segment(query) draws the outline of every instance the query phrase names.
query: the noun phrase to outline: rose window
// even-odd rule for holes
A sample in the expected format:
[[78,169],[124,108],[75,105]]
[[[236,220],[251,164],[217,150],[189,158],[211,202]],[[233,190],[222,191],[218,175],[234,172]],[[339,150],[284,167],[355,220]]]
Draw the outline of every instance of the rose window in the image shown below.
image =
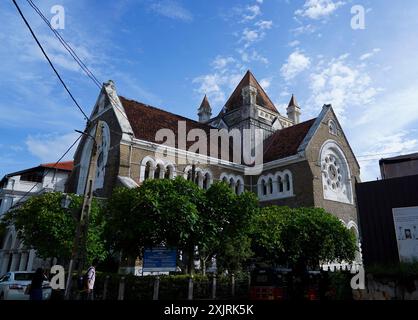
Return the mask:
[[334,155],[330,155],[326,156],[322,164],[322,172],[327,185],[329,189],[334,190],[334,191],[341,190],[342,186],[342,172],[340,164],[337,159]]

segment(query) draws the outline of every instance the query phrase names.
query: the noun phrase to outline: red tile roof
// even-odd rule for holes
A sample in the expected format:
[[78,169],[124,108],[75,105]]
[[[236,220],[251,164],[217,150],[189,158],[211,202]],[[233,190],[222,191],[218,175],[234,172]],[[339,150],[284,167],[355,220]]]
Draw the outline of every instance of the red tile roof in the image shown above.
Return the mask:
[[54,163],[41,164],[40,167],[51,168],[67,171],[72,171],[74,166],[74,162],[72,161],[67,161],[63,162],[60,162],[56,164]]
[[[204,130],[209,135],[211,127],[205,124],[147,105],[119,96],[120,100],[124,108],[136,138],[139,139],[156,143],[161,143],[161,141],[157,142],[155,139],[157,131],[161,129],[170,129],[176,134],[176,145],[178,148],[178,121],[186,121],[186,132],[196,128]],[[299,146],[308,132],[315,120],[315,118],[306,122],[280,130],[275,133],[265,141],[264,154],[264,162],[268,162],[295,154]],[[196,142],[194,141],[188,141],[186,147],[187,149]],[[207,153],[210,152],[209,140]]]
[[264,163],[287,157],[296,154],[299,147],[302,142],[306,136],[316,119],[312,119],[305,122],[289,127],[277,131],[271,136],[265,140],[264,147]]
[[234,91],[226,103],[225,106],[226,111],[231,111],[238,108],[243,105],[242,90],[245,87],[250,85],[256,88],[257,92],[256,103],[260,106],[264,107],[274,112],[278,113],[276,108],[264,90],[258,82],[249,69]]
[[[130,100],[120,96],[120,100],[124,108],[136,138],[139,139],[156,143],[162,143],[155,140],[156,134],[160,129],[171,129],[175,134],[177,140],[178,134],[178,122],[182,121],[186,122],[186,133],[192,129],[203,129],[207,134],[212,127],[207,125],[157,108],[132,100]],[[195,142],[188,142],[188,146],[193,144]]]

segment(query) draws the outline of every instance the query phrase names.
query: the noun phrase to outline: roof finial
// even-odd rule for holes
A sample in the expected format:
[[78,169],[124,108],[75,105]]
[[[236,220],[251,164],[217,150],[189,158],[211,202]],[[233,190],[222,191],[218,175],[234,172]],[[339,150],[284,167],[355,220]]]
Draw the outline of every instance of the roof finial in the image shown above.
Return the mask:
[[207,95],[205,93],[205,95],[200,106],[198,110],[199,122],[206,122],[211,119],[210,118],[212,115],[212,109],[209,102]]
[[300,108],[297,102],[294,94],[293,93],[287,108],[287,114],[289,119],[293,121],[294,124],[298,124],[300,121],[300,117],[301,113]]

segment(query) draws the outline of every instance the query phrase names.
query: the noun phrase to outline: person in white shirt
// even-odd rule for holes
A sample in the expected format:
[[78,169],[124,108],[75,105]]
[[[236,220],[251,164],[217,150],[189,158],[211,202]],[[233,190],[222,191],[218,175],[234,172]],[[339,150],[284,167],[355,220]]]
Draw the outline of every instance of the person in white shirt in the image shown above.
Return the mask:
[[87,299],[90,300],[94,300],[94,289],[96,273],[96,268],[97,262],[95,259],[92,264],[88,269],[86,274],[87,276]]

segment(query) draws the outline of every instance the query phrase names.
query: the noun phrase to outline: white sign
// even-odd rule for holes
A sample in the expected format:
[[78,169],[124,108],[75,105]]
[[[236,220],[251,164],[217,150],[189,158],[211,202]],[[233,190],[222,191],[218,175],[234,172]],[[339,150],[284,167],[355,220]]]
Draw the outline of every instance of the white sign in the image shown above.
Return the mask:
[[396,235],[397,241],[398,246],[399,258],[401,262],[410,262],[415,259],[418,260],[418,207],[407,207],[403,208],[393,208],[393,216]]

